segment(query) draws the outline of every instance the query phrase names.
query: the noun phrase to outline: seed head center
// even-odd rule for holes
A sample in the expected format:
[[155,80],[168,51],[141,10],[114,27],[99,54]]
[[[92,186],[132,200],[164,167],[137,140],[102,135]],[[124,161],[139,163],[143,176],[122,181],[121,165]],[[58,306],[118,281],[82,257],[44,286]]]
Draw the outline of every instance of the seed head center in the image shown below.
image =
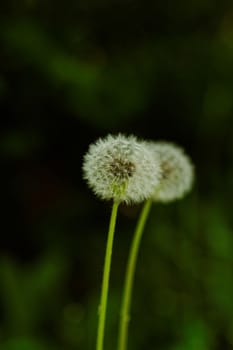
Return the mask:
[[131,161],[122,159],[123,158],[116,158],[110,165],[110,170],[113,175],[117,178],[122,180],[126,180],[131,177],[132,177],[135,170],[135,166]]
[[162,170],[162,177],[164,180],[168,179],[171,174],[172,173],[174,169],[173,168],[169,162],[164,162],[166,161],[162,162],[161,166]]

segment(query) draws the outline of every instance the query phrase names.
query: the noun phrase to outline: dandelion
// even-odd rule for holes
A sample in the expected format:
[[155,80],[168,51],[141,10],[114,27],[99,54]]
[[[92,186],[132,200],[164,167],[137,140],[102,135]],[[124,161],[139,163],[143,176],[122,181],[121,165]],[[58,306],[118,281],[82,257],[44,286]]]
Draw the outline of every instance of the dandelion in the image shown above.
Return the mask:
[[185,153],[182,148],[172,143],[168,142],[149,142],[148,147],[154,155],[155,158],[160,160],[161,172],[162,177],[159,188],[156,188],[152,197],[153,201],[160,202],[170,202],[175,200],[180,199],[191,190],[193,184],[194,176],[194,168],[190,159]]
[[115,136],[109,135],[105,138],[99,140],[90,146],[88,151],[84,158],[83,168],[84,178],[90,187],[99,198],[106,200],[112,200],[113,204],[109,227],[106,249],[103,276],[100,302],[96,349],[103,350],[105,324],[111,264],[111,259],[115,228],[118,207],[121,202],[130,203],[138,203],[152,196],[154,190],[160,181],[160,169],[159,162],[156,161],[156,156],[147,147],[144,142],[140,142],[133,136],[125,136],[120,134]]
[[145,146],[144,142],[140,142],[133,136],[125,136],[121,134],[115,136],[110,135],[103,139],[99,139],[96,143],[92,144],[84,158],[83,168],[84,176],[89,186],[99,198],[107,200],[113,200],[114,202],[137,203],[141,202],[151,196],[154,188],[158,186],[161,176],[159,163],[156,159],[156,155]]

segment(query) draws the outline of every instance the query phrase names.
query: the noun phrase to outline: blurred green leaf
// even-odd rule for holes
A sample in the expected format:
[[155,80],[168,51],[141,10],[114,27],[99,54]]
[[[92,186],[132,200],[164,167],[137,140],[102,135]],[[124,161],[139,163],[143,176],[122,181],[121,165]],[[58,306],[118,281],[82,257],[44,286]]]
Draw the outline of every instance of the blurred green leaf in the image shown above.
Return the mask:
[[186,326],[184,326],[184,328],[180,330],[183,335],[183,338],[179,344],[172,349],[177,350],[207,350],[211,348],[210,336],[210,332],[207,326],[200,320],[194,320],[190,322],[187,322]]
[[2,286],[2,298],[4,301],[4,310],[6,314],[6,321],[8,328],[14,334],[22,334],[34,331],[42,319],[46,316],[49,311],[53,309],[53,304],[56,303],[56,296],[59,295],[59,287],[64,279],[66,271],[66,263],[61,256],[53,256],[51,255],[41,260],[38,264],[27,268],[21,266],[9,259],[2,259],[0,265],[0,274]]
[[2,344],[1,345],[1,349],[4,350],[52,350],[53,346],[52,348],[51,345],[47,345],[38,340],[31,338],[27,338],[21,337],[19,338],[14,338],[5,342]]

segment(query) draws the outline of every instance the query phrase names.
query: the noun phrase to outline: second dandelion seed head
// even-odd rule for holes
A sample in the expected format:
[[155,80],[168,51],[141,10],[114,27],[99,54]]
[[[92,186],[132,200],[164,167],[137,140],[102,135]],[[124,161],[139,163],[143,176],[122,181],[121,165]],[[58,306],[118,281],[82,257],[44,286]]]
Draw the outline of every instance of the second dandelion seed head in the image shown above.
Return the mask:
[[161,202],[170,202],[181,198],[187,193],[191,190],[193,184],[194,178],[194,168],[191,160],[181,147],[169,142],[161,141],[163,142],[147,142],[148,147],[157,159],[159,158],[161,169],[161,179],[160,186],[156,188],[152,197],[154,201]]
[[159,161],[156,160],[156,156],[147,148],[143,142],[139,142],[134,136],[127,136],[120,134],[118,135],[110,135],[98,141],[90,146],[88,151],[84,158],[84,163],[83,167],[84,177],[97,196],[103,199],[109,200],[111,199],[118,202],[133,203],[137,203],[149,198],[152,194],[154,188],[158,186],[161,176]]

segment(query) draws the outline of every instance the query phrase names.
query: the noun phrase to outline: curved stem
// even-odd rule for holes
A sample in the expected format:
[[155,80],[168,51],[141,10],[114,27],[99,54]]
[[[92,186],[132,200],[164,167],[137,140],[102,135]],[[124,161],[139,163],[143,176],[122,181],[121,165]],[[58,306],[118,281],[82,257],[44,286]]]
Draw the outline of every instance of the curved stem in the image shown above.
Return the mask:
[[103,350],[104,337],[105,325],[106,313],[108,296],[109,282],[111,263],[112,249],[113,245],[116,220],[119,203],[113,203],[112,211],[109,226],[108,236],[107,240],[105,257],[103,275],[101,294],[100,300],[99,313],[99,317],[97,335],[96,350]]
[[127,346],[128,334],[128,328],[130,317],[130,309],[132,293],[135,271],[139,248],[146,221],[152,204],[152,200],[148,199],[144,205],[137,224],[133,239],[130,250],[127,266],[125,278],[121,311],[120,323],[118,341],[118,350],[126,350]]

